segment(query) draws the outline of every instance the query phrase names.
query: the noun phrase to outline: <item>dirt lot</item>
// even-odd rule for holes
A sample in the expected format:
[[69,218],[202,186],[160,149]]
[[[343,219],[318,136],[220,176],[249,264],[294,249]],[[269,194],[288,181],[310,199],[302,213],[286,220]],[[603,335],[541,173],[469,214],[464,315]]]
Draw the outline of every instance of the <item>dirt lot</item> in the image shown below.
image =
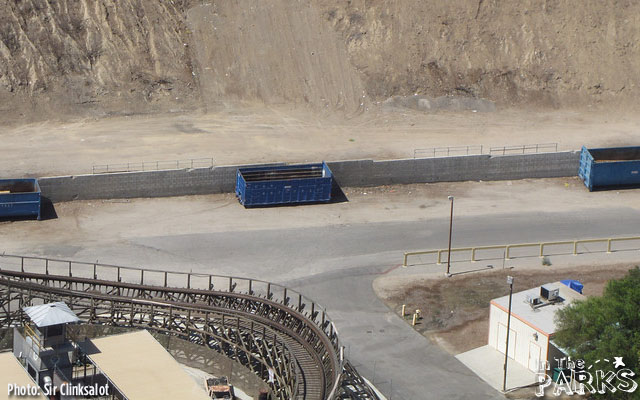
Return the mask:
[[[506,280],[507,275],[515,276],[514,292],[520,291],[547,283],[567,279],[576,279],[584,284],[584,294],[588,296],[600,296],[608,280],[621,278],[633,266],[628,264],[617,264],[602,266],[584,266],[576,268],[556,269],[552,271],[520,269],[491,271],[457,276],[447,279],[407,279],[403,281],[379,279],[374,286],[378,294],[392,310],[401,315],[402,304],[406,305],[407,313],[412,313],[417,309],[421,310],[422,318],[415,327],[417,331],[426,336],[452,354],[458,354],[486,344],[489,324],[489,303],[491,299],[507,295],[509,290]],[[411,315],[404,317],[410,325]]]
[[136,116],[78,120],[65,123],[54,122],[34,123],[12,128],[0,128],[0,140],[3,144],[0,150],[0,175],[16,177],[91,173],[93,164],[119,163],[213,157],[216,165],[268,162],[296,162],[369,158],[378,159],[410,158],[414,156],[414,149],[448,146],[483,145],[485,153],[491,147],[540,143],[558,143],[558,150],[578,150],[583,145],[594,147],[636,144],[640,123],[640,117],[617,113],[597,114],[570,111],[536,112],[510,110],[487,113],[459,112],[440,112],[431,114],[408,110],[382,111],[371,110],[360,115],[319,115],[301,109],[273,108],[245,108],[240,110],[203,114]]

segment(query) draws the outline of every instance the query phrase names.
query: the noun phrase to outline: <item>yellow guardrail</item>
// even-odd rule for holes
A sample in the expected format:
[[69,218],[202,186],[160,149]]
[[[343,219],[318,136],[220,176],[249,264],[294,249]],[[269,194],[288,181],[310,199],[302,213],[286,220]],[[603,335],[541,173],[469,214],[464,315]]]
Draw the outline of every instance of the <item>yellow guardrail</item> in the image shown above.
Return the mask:
[[[640,240],[640,236],[634,236],[631,237],[572,240],[549,242],[512,244],[503,245],[481,246],[457,248],[452,248],[450,253],[459,252],[470,252],[471,258],[457,261],[468,261],[473,262],[477,261],[476,257],[477,251],[488,250],[504,250],[503,255],[504,259],[508,260],[516,257],[512,255],[511,249],[520,248],[535,247],[540,258],[550,254],[545,254],[545,247],[561,245],[572,245],[574,250],[570,253],[556,253],[553,255],[571,254],[576,255],[580,254],[577,249],[580,244],[593,243],[601,243],[606,244],[606,253],[613,253],[612,246],[616,242]],[[408,267],[408,257],[419,255],[429,255],[433,254],[437,255],[437,264],[442,264],[442,255],[448,253],[448,249],[405,252],[404,255],[403,267]],[[624,250],[640,250],[640,242],[638,248],[628,249]],[[530,256],[518,256],[521,257],[532,257]],[[589,251],[592,252],[600,252],[598,251]]]

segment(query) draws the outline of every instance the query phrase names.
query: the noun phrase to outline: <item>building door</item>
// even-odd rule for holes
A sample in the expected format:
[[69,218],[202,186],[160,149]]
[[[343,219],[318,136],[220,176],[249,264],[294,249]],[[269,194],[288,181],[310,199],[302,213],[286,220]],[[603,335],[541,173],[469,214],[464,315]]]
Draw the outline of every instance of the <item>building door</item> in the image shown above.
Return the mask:
[[[507,329],[506,325],[498,323],[498,330],[496,347],[500,352],[504,354],[505,350],[507,334],[506,335]],[[517,336],[515,331],[513,329],[509,329],[509,342],[508,357],[515,359],[515,352]]]
[[533,342],[529,342],[529,352],[528,369],[534,372],[538,372],[540,362],[541,350],[540,346]]

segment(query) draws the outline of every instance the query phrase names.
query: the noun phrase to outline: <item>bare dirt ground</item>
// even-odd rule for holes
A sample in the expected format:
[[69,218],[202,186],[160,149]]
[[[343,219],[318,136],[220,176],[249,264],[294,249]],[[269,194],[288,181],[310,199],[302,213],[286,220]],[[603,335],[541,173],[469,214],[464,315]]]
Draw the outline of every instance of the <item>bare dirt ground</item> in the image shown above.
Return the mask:
[[167,2],[128,0],[79,1],[75,0],[0,1],[0,121],[12,123],[80,116],[131,115],[176,110],[210,110],[233,100],[274,104],[304,105],[314,109],[351,111],[395,96],[426,95],[431,97],[454,95],[488,99],[500,105],[554,108],[606,104],[633,111],[638,95],[640,16],[638,3],[620,0],[605,4],[596,0],[563,2],[527,0],[511,4],[484,1],[388,0],[321,1],[247,0],[216,2],[201,0],[174,0]]
[[589,192],[578,178],[510,181],[445,183],[386,186],[371,188],[342,188],[349,201],[311,206],[246,209],[240,206],[233,194],[227,194],[144,199],[75,201],[55,204],[55,208],[58,218],[41,221],[0,221],[0,237],[4,251],[34,241],[45,241],[51,243],[107,239],[114,237],[124,238],[149,235],[180,234],[309,227],[346,224],[404,221],[420,221],[449,215],[448,193],[456,196],[456,216],[469,216],[527,212],[556,212],[575,211],[577,203],[586,213],[590,208],[599,209],[612,205],[640,210],[639,192],[634,190],[617,192],[613,191]]
[[[616,0],[613,6],[596,1],[541,2],[529,0],[507,5],[492,2],[391,0],[377,1],[259,1],[209,2],[201,0],[177,0],[169,2],[114,1],[28,0],[0,4],[0,176],[78,174],[91,171],[92,164],[116,163],[213,157],[218,165],[270,161],[290,161],[412,157],[415,148],[469,145],[497,146],[557,142],[563,151],[586,146],[637,144],[640,119],[635,113],[640,65],[638,4]],[[382,106],[389,98],[412,96],[455,96],[495,103],[500,111],[426,114],[405,109],[388,110]]]
[[[431,339],[452,354],[458,354],[486,344],[488,338],[489,300],[508,294],[509,290],[505,283],[507,274],[515,277],[514,292],[520,291],[547,283],[567,279],[577,279],[585,285],[583,293],[588,296],[601,295],[608,280],[621,278],[634,265],[624,264],[615,265],[585,266],[549,270],[512,269],[486,272],[457,277],[450,279],[408,279],[403,282],[380,279],[376,283],[377,292],[390,308],[401,316],[402,304],[406,304],[406,312],[412,314],[417,309],[421,310],[422,318],[415,327],[417,331]],[[404,319],[411,324],[411,314]]]
[[576,150],[583,146],[608,146],[637,144],[640,139],[640,117],[613,113],[590,114],[583,112],[560,111],[552,112],[532,112],[509,110],[491,113],[445,112],[430,114],[407,110],[384,111],[374,110],[350,116],[313,113],[305,109],[250,107],[209,114],[161,115],[84,119],[66,123],[47,122],[0,129],[0,175],[8,177],[61,175],[90,173],[94,164],[119,163],[213,157],[216,165],[285,161],[292,162],[351,159],[388,159],[414,157],[414,149],[447,146],[483,145],[486,153],[489,147],[538,143],[558,143],[558,150]]

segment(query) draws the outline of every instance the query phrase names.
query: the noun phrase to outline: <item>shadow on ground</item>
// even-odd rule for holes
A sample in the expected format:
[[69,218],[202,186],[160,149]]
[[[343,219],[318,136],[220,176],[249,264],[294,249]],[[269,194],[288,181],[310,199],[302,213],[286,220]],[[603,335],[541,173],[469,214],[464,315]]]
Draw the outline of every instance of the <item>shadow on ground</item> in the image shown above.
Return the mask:
[[[41,197],[40,220],[49,220],[58,218],[55,208],[51,200],[45,197]],[[0,222],[11,222],[24,221],[34,220],[38,219],[34,216],[13,216],[9,217],[0,217]]]

